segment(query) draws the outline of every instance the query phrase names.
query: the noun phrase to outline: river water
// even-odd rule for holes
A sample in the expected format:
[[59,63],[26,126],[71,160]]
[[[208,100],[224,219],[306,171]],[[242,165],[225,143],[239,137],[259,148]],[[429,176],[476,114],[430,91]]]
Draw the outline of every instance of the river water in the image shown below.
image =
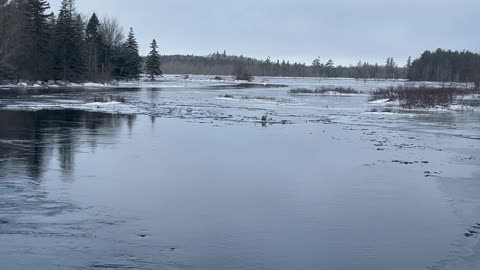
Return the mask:
[[[477,269],[480,263],[477,231],[480,231],[479,113],[432,112],[373,113],[364,94],[345,96],[290,96],[287,88],[243,88],[213,85],[200,79],[196,82],[169,82],[166,87],[139,86],[126,89],[4,90],[0,95],[0,248],[1,269],[327,269]],[[365,91],[380,84],[340,79],[326,84],[353,85]],[[126,99],[125,103],[94,103],[92,96],[108,98],[113,95]],[[314,85],[326,82],[282,79],[277,82],[289,85]],[[271,119],[267,124],[258,120],[264,115]]]

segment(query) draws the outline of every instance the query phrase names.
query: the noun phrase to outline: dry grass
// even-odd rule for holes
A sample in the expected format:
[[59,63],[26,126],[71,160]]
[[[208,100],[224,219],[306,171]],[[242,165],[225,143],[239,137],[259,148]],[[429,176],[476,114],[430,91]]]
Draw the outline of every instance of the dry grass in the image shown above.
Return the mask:
[[261,100],[274,101],[277,99],[273,97],[263,96],[241,96],[240,98],[244,100]]
[[359,94],[360,92],[350,87],[345,87],[335,86],[337,87],[331,86],[322,86],[322,87],[314,89],[300,88],[293,89],[288,92],[291,94],[325,94],[329,93],[348,94]]
[[256,100],[273,101],[285,103],[289,102],[289,100],[287,99],[278,99],[274,97],[264,96],[244,96],[246,95],[240,96],[236,96],[229,94],[225,94],[225,95],[218,96],[222,98],[227,98],[232,99],[237,98],[243,100]]

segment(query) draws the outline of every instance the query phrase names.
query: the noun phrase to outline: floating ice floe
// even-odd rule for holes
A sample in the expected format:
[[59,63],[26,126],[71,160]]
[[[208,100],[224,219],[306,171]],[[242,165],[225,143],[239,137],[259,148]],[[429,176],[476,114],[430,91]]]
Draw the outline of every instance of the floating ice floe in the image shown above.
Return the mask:
[[374,100],[369,102],[369,104],[384,104],[390,102],[390,99],[380,99],[378,100]]

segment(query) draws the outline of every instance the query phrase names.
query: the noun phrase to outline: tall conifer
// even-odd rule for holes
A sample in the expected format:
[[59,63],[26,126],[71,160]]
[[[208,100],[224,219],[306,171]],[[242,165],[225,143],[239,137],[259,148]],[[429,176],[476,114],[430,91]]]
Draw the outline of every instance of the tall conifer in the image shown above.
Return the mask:
[[155,79],[155,76],[160,76],[162,75],[161,66],[160,56],[158,52],[158,48],[156,40],[154,39],[151,44],[151,50],[147,57],[146,64],[146,71],[152,81],[156,80]]

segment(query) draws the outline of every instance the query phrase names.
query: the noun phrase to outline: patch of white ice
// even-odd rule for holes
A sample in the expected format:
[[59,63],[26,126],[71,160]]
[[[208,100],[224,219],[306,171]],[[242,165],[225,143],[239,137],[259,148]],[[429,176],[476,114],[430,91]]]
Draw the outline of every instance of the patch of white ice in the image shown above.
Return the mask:
[[391,101],[389,100],[391,99],[380,99],[378,100],[374,100],[369,102],[369,104],[384,104]]

